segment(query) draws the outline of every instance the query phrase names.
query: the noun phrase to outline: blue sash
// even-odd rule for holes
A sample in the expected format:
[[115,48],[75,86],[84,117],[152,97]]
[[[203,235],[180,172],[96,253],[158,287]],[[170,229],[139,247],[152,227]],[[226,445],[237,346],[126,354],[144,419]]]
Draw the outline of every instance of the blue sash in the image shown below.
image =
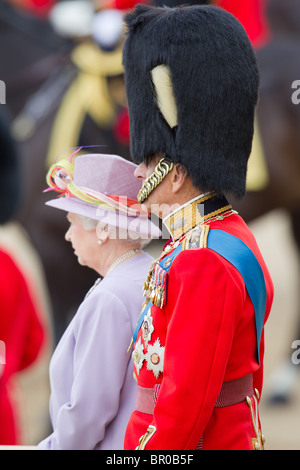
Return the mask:
[[[255,316],[257,343],[257,360],[260,365],[260,360],[259,353],[261,337],[264,321],[267,295],[266,290],[265,281],[262,269],[257,259],[253,253],[242,240],[226,232],[215,229],[209,230],[207,241],[207,248],[212,249],[228,261],[239,271],[243,278],[248,293],[254,308]],[[172,253],[161,260],[160,266],[168,272],[175,258],[182,250],[182,243]],[[142,325],[145,316],[153,304],[149,301],[140,317],[133,335],[133,343],[135,343],[139,329]]]
[[226,259],[239,271],[243,278],[248,293],[255,311],[255,316],[257,343],[257,360],[260,365],[260,360],[259,353],[261,337],[264,321],[267,295],[264,275],[261,267],[257,259],[253,253],[243,241],[236,237],[224,231],[214,229],[209,231],[207,242],[207,248],[212,249]]

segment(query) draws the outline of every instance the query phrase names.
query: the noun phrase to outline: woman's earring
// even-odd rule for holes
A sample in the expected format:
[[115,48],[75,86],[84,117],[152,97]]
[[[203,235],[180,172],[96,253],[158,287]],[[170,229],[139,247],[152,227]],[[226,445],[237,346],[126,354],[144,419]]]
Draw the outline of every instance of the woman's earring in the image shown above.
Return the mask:
[[101,246],[103,244],[102,240],[98,239],[97,244]]

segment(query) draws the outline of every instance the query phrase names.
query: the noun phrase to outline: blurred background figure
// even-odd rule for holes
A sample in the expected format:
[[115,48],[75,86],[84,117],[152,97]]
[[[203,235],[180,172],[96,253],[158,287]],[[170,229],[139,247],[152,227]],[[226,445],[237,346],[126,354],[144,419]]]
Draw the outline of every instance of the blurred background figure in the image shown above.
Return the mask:
[[[0,379],[0,445],[12,445],[21,444],[22,440],[21,426],[18,408],[20,404],[14,393],[14,380],[18,372],[22,371],[35,362],[40,353],[46,336],[41,317],[41,313],[38,309],[31,292],[32,288],[15,261],[8,251],[0,246],[0,339],[4,348],[1,360]],[[21,200],[21,177],[19,157],[16,146],[10,134],[9,123],[4,107],[0,107],[0,114],[0,225],[8,222],[14,214]]]
[[270,37],[269,25],[266,16],[266,7],[268,0],[246,0],[242,2],[238,0],[212,0],[207,2],[213,4],[214,4],[232,13],[243,25],[254,48],[262,47],[269,39]]
[[16,7],[16,8],[25,11],[23,12],[27,12],[32,15],[41,18],[45,18],[48,16],[49,12],[53,6],[56,2],[56,0],[10,0],[10,3]]
[[9,115],[6,113],[5,106],[0,106],[0,139],[1,151],[0,155],[1,169],[0,176],[1,174],[0,197],[1,204],[0,221],[1,225],[9,221],[15,214],[20,204],[22,195],[22,180],[20,160],[16,144],[11,136]]
[[[23,2],[16,5],[10,2],[0,1],[0,38],[2,46],[0,53],[0,75],[6,86],[6,103],[5,107],[12,117],[11,129],[13,137],[18,144],[22,176],[23,192],[18,210],[14,215],[13,221],[18,223],[28,236],[31,244],[41,260],[43,270],[47,273],[47,246],[55,236],[50,236],[51,227],[44,227],[43,220],[39,220],[38,211],[41,192],[45,186],[45,153],[54,113],[58,103],[58,91],[61,93],[65,85],[58,81],[58,71],[69,61],[70,44],[63,41],[54,33],[47,19],[34,13],[32,8],[27,8],[27,2]],[[52,230],[56,234],[55,220]],[[48,280],[50,275],[48,270]]]

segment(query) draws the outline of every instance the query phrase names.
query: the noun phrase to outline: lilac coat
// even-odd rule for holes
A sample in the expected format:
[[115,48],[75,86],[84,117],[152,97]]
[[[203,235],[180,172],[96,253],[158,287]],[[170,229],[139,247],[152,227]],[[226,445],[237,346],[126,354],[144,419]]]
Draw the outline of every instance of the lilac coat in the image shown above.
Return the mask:
[[123,449],[124,433],[131,413],[134,409],[136,392],[136,383],[133,378],[133,371],[131,357],[127,350],[140,313],[143,300],[142,289],[152,259],[148,254],[144,253],[122,263],[106,276],[83,301],[56,348],[50,363],[50,383],[51,387],[50,406],[50,414],[53,431],[48,437],[38,444],[37,449],[98,449],[113,450]]

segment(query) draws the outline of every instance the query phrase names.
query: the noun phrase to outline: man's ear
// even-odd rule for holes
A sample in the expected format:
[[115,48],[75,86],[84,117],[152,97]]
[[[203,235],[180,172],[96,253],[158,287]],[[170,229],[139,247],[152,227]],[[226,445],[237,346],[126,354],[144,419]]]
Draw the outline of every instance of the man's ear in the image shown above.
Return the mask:
[[183,186],[185,182],[187,176],[187,172],[184,166],[178,163],[179,164],[175,164],[170,176],[171,176],[172,192],[174,194],[176,194]]

